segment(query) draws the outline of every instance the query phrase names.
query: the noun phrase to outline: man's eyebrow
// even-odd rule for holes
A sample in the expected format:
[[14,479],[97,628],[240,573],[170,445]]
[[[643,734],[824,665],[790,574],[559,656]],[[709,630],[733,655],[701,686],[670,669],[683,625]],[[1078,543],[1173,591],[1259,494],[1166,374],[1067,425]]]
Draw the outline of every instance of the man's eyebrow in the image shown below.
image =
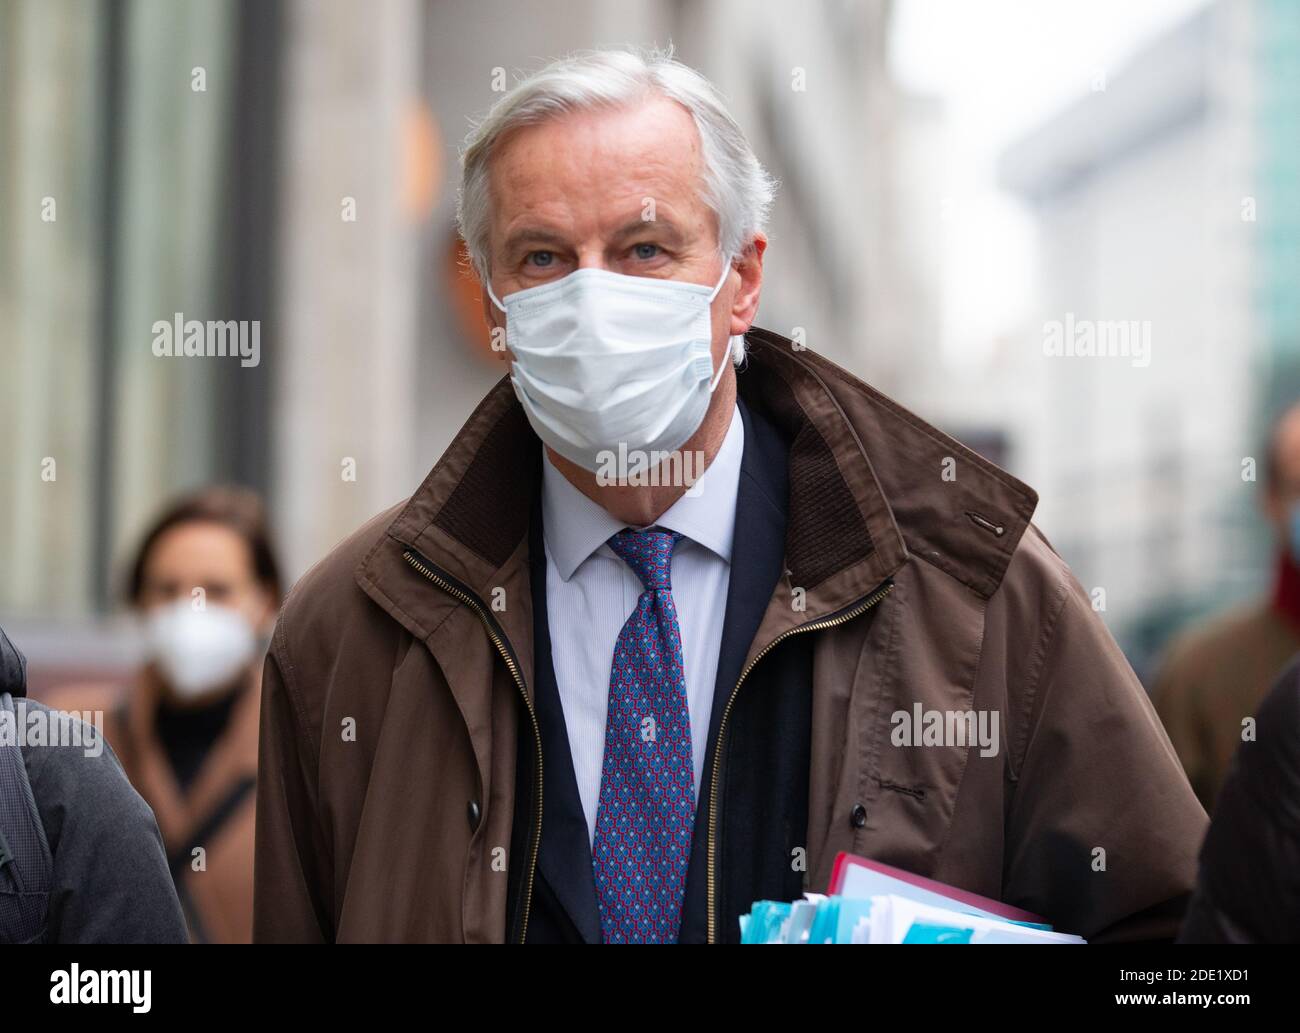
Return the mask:
[[530,227],[524,226],[510,233],[505,240],[503,247],[508,252],[514,251],[526,244],[536,243],[557,246],[564,246],[567,242],[561,233],[540,227]]
[[[537,226],[522,226],[508,235],[503,245],[503,251],[509,255],[525,246],[539,244],[558,248],[568,246],[567,238],[560,232]],[[650,232],[662,238],[677,242],[684,239],[683,233],[672,220],[665,218],[650,220],[637,218],[628,222],[613,233],[611,239],[617,241]]]
[[662,236],[675,241],[682,241],[683,233],[675,223],[666,218],[659,218],[648,220],[637,218],[627,223],[613,234],[613,239],[620,240],[645,233],[649,231],[655,231]]

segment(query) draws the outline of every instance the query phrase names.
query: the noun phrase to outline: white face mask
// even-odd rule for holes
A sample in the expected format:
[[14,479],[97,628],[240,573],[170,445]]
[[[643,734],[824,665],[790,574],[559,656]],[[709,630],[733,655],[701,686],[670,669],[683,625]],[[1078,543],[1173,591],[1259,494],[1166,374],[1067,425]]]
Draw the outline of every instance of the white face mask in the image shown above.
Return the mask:
[[254,657],[257,646],[257,637],[251,624],[237,611],[221,605],[207,604],[204,609],[196,610],[189,599],[181,599],[173,603],[159,607],[148,614],[146,629],[149,654],[168,684],[180,698],[193,699],[231,684]]
[[[535,432],[551,449],[585,469],[596,473],[602,467],[601,454],[617,454],[622,444],[631,455],[678,450],[699,428],[727,362],[725,357],[714,374],[711,352],[711,304],[732,268],[728,258],[716,287],[677,281],[624,275],[599,269],[580,269],[559,280],[512,293],[501,302],[487,286],[489,297],[506,315],[506,342],[513,355],[512,384]],[[743,338],[732,337],[732,356],[743,348]]]

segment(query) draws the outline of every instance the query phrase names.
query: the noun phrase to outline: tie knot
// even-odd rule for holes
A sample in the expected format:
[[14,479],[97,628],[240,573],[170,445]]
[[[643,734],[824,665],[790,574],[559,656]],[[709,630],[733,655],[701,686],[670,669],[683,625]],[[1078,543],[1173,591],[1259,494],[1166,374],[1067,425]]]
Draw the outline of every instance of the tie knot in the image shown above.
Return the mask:
[[625,529],[608,538],[608,545],[636,574],[647,591],[671,591],[671,559],[676,542],[682,538],[681,533],[662,531],[639,531]]

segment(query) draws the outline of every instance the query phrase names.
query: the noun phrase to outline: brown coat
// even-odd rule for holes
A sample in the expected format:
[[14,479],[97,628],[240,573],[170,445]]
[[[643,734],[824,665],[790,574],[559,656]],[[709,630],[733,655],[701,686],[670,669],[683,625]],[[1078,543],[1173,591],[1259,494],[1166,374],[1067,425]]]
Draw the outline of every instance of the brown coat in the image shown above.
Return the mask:
[[[206,755],[193,782],[182,791],[155,727],[160,687],[147,666],[124,692],[94,687],[68,687],[49,696],[50,704],[66,710],[103,710],[104,732],[134,788],[152,808],[169,858],[186,855],[177,887],[192,939],[211,943],[250,943],[253,930],[253,862],[256,796],[250,791],[217,824],[211,835],[200,835],[213,814],[229,799],[237,783],[256,778],[261,673],[256,671],[232,710],[228,725]],[[195,870],[194,846],[202,847],[201,870]]]
[[[815,635],[806,887],[824,892],[837,851],[849,850],[1021,906],[1092,939],[1174,936],[1207,821],[1145,693],[1066,565],[1029,521],[1037,501],[1033,491],[837,367],[772,333],[754,329],[739,391],[790,441],[786,573],[771,598],[745,663],[755,663],[782,635]],[[485,398],[413,497],[367,524],[310,571],[291,592],[278,623],[264,675],[254,938],[265,941],[501,941],[505,935],[508,863],[524,865],[527,913],[537,836],[524,857],[510,858],[517,734],[536,736],[527,529],[539,448],[507,380]],[[1002,748],[992,757],[971,746],[894,746],[891,716],[918,703],[928,711],[996,711]],[[710,892],[710,939],[718,937]]]

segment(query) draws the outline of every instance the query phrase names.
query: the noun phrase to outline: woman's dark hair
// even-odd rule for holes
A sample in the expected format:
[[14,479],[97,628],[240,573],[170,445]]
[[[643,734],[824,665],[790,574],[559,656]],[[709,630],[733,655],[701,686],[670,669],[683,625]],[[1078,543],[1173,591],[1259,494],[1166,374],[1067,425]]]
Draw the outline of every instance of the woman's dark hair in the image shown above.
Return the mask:
[[226,527],[240,536],[249,548],[255,575],[259,583],[270,590],[277,605],[281,598],[281,580],[263,504],[257,494],[249,489],[232,486],[215,486],[202,489],[175,500],[156,520],[145,535],[136,553],[130,569],[127,590],[128,601],[134,604],[139,602],[144,586],[145,566],[153,546],[164,533],[177,526],[189,523],[213,523]]

